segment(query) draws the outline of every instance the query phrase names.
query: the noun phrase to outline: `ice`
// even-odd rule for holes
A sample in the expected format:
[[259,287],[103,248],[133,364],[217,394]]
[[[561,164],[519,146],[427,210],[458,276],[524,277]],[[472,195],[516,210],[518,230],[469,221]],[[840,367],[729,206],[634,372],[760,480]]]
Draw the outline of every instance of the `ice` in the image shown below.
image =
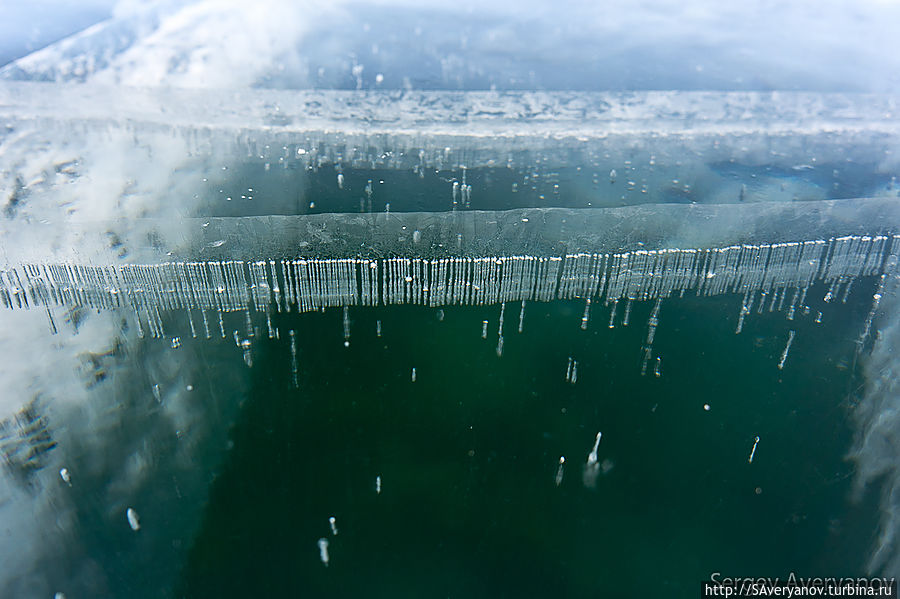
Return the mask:
[[[492,256],[425,260],[417,258],[356,259],[338,258],[305,259],[283,262],[277,273],[272,269],[275,293],[269,294],[263,259],[104,265],[28,263],[0,269],[0,296],[9,310],[68,307],[85,307],[95,310],[129,309],[154,337],[164,337],[162,314],[170,311],[217,310],[220,321],[224,313],[245,312],[248,334],[252,336],[251,312],[277,310],[305,312],[330,307],[407,304],[436,306],[502,304],[507,300],[546,302],[568,294],[567,287],[577,286],[586,302],[581,326],[586,329],[592,298],[614,304],[627,297],[626,321],[630,314],[632,298],[657,301],[687,291],[707,296],[744,292],[742,316],[746,316],[757,293],[770,310],[787,310],[787,318],[792,321],[802,293],[813,283],[845,284],[845,291],[856,278],[877,275],[889,257],[898,251],[898,237],[849,236],[766,245],[767,261],[758,261],[760,246],[753,245],[683,249],[646,250],[602,255],[612,266],[607,286],[596,285],[596,272],[585,269],[565,275],[566,264],[586,254],[558,256]],[[345,318],[345,340],[349,340],[349,320]],[[647,343],[651,344],[655,326],[652,321]],[[592,254],[595,265],[601,263],[600,254]],[[532,268],[518,268],[523,261]]]
[[[863,483],[896,469],[891,347],[899,224],[896,188],[898,123],[894,98],[843,92],[896,90],[897,52],[869,52],[852,39],[873,7],[818,7],[843,25],[801,51],[795,68],[774,68],[806,21],[801,9],[791,7],[767,30],[749,8],[733,7],[711,24],[677,2],[658,14],[670,36],[625,6],[572,6],[562,33],[544,26],[559,15],[549,8],[491,8],[471,22],[471,39],[484,39],[479,51],[460,52],[458,17],[465,7],[440,7],[425,20],[408,5],[392,23],[373,18],[386,8],[338,2],[261,10],[203,2],[167,2],[119,11],[111,21],[0,69],[0,209],[0,342],[11,367],[3,374],[5,417],[41,391],[79,409],[58,414],[60,449],[37,452],[37,459],[52,459],[46,503],[3,498],[0,520],[11,532],[0,550],[10,574],[49,560],[53,539],[35,540],[24,558],[5,549],[23,539],[41,539],[15,516],[25,512],[69,530],[55,493],[89,489],[102,478],[69,459],[73,438],[87,444],[86,455],[109,460],[108,526],[120,531],[122,510],[133,530],[139,525],[133,501],[157,530],[166,520],[139,492],[159,483],[168,451],[190,466],[207,440],[220,406],[180,400],[185,384],[213,378],[183,371],[216,355],[228,330],[249,366],[258,329],[290,351],[291,385],[301,387],[298,341],[305,329],[284,327],[281,315],[302,318],[327,308],[343,321],[343,340],[349,344],[351,318],[374,318],[377,338],[388,309],[445,308],[500,311],[496,354],[503,354],[505,304],[520,302],[518,329],[522,333],[526,300],[536,327],[547,302],[572,302],[571,328],[587,329],[591,311],[610,309],[609,327],[651,314],[639,354],[643,371],[661,375],[661,357],[652,352],[658,328],[660,350],[668,323],[657,320],[663,299],[734,296],[730,325],[739,333],[774,311],[792,327],[778,367],[784,367],[795,332],[808,321],[822,322],[821,293],[828,309],[880,279],[859,335],[860,354],[872,386],[860,424],[857,458]],[[133,356],[151,354],[166,366],[136,382],[157,413],[98,399],[68,374],[78,355],[103,352],[119,343]],[[885,495],[885,530],[872,566],[897,569],[893,495]],[[684,87],[724,91],[618,93],[635,87],[638,71],[656,88],[679,79]],[[409,79],[404,53],[443,90],[400,90]],[[121,456],[106,455],[102,432],[129,425],[130,442]],[[651,41],[642,71],[602,58],[635,51],[634,40]],[[565,381],[589,386],[590,366],[571,357]],[[392,34],[411,30],[425,28],[411,52],[393,45]],[[374,31],[321,42],[333,23],[355,32],[371,19]],[[871,38],[893,48],[892,18],[883,18]],[[740,52],[705,52],[715,30]],[[696,62],[717,54],[728,68],[694,70]],[[596,483],[598,434],[583,480]],[[698,40],[699,55],[671,52],[686,40]],[[577,32],[591,33],[577,53],[568,49]],[[204,478],[188,471],[166,490]],[[23,437],[41,448],[51,447],[38,431]],[[329,565],[328,539],[319,539],[320,560]],[[563,483],[565,457],[559,457],[555,484]],[[153,438],[151,431],[171,420],[173,429]],[[205,480],[184,497],[205,497]],[[52,367],[38,348],[56,347]],[[160,438],[177,440],[177,451],[155,442]],[[676,356],[666,352],[667,376]],[[374,334],[362,325],[353,337]]]

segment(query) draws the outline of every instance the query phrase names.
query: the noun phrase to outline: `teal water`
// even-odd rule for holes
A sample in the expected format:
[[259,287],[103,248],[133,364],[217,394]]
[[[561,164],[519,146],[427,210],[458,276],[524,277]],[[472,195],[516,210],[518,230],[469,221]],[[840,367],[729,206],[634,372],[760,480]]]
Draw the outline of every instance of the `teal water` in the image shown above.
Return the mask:
[[[344,348],[341,309],[304,315],[278,314],[272,320],[281,338],[255,340],[250,390],[229,434],[230,448],[210,488],[198,536],[190,543],[175,595],[181,597],[530,597],[694,597],[713,571],[728,576],[860,576],[877,530],[876,492],[858,504],[850,500],[853,465],[845,459],[852,440],[852,410],[860,392],[854,344],[870,304],[873,281],[857,283],[846,304],[821,302],[826,289],[810,289],[811,313],[787,322],[783,313],[751,313],[740,335],[734,333],[740,297],[665,299],[652,352],[661,357],[660,377],[639,372],[651,303],[634,303],[629,326],[623,326],[620,304],[614,329],[607,328],[609,309],[595,303],[588,331],[580,330],[582,302],[528,303],[521,335],[517,332],[519,304],[506,305],[503,356],[496,353],[499,306],[442,309],[407,306],[351,309],[350,345]],[[604,433],[597,453],[601,469],[594,489],[582,477],[583,468],[597,431]],[[288,333],[297,330],[298,384],[293,386]],[[777,368],[790,329],[797,332],[783,371]],[[569,356],[579,361],[577,383],[565,381]],[[329,564],[323,565],[316,542],[329,539]],[[556,486],[559,456],[566,456],[564,479]],[[752,464],[747,461],[756,436],[760,439]],[[481,339],[482,320],[489,320],[488,339]],[[822,325],[813,322],[817,310],[825,312]],[[330,532],[331,516],[336,518],[337,537]],[[235,349],[235,368],[244,368]]]
[[[389,204],[391,212],[453,210],[452,183],[465,183],[474,187],[468,207],[479,210],[500,210],[543,207],[593,208],[660,203],[706,203],[781,202],[897,195],[896,183],[868,162],[821,163],[814,169],[791,170],[772,166],[750,166],[728,161],[700,167],[688,160],[684,166],[673,156],[670,164],[647,152],[627,152],[625,166],[609,160],[575,166],[515,168],[447,168],[440,170],[425,168],[339,168],[329,165],[314,169],[297,164],[259,163],[232,164],[227,171],[205,171],[194,210],[197,216],[249,216],[254,215],[383,212]],[[343,174],[343,187],[338,188],[337,173]],[[464,208],[460,191],[457,208]],[[398,152],[398,160],[410,155]]]

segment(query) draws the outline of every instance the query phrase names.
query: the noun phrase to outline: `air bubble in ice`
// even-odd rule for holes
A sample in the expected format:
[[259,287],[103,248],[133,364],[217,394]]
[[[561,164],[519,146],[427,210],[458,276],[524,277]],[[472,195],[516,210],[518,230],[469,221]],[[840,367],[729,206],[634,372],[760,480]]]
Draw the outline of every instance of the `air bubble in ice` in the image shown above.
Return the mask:
[[127,520],[129,525],[133,531],[140,531],[140,524],[139,517],[137,513],[133,508],[129,507],[126,512]]
[[320,559],[323,564],[327,567],[329,563],[329,556],[328,549],[329,541],[325,538],[320,538],[317,542],[320,554]]

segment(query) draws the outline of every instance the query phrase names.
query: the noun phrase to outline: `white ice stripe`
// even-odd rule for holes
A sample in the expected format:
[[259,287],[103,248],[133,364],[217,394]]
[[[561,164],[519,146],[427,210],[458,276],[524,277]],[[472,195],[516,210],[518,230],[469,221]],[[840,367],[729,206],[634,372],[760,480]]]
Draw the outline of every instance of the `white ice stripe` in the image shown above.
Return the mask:
[[320,282],[321,276],[320,264],[318,259],[312,259],[307,261],[307,274],[309,295],[308,298],[309,310],[315,310],[321,307],[321,286]]
[[326,285],[324,292],[327,307],[340,306],[341,289],[343,288],[343,282],[338,262],[336,260],[328,259],[323,261],[324,266],[326,273]]
[[297,305],[297,312],[305,312],[311,310],[308,264],[307,260],[291,260],[290,265],[294,281]]
[[431,305],[431,292],[432,276],[431,261],[426,259],[419,260],[419,264],[422,280],[421,286],[422,296],[421,301],[422,305],[427,306]]
[[560,290],[565,286],[569,286],[566,294],[571,298],[579,298],[583,297],[583,292],[585,276],[584,270],[586,261],[584,253],[575,254],[571,268],[571,272],[567,281],[564,274],[560,277],[559,286]]
[[890,241],[886,236],[880,236],[873,238],[873,246],[866,264],[862,270],[861,275],[866,276],[872,275],[881,271]]
[[189,310],[194,305],[193,296],[193,292],[189,285],[188,285],[184,270],[184,262],[178,262],[173,264],[174,275],[178,290],[177,294],[181,301],[181,308]]
[[354,261],[354,275],[359,292],[358,301],[360,305],[369,305],[368,301],[367,278],[368,271],[367,268],[366,260],[357,257]]
[[333,305],[332,300],[333,291],[335,287],[335,279],[332,266],[331,261],[326,259],[319,259],[317,262],[318,284],[318,307],[329,307]]
[[427,262],[428,274],[428,291],[426,300],[428,306],[434,307],[442,304],[439,298],[443,288],[441,278],[441,269],[442,259],[432,259]]
[[300,260],[298,263],[298,275],[300,280],[300,284],[302,303],[302,312],[310,311],[314,309],[313,274],[313,268],[310,260]]
[[228,265],[227,261],[219,261],[216,265],[217,288],[223,311],[228,312],[232,311],[234,308],[232,285],[228,277]]
[[270,281],[267,273],[265,261],[258,261],[256,264],[260,298],[260,303],[258,309],[268,311],[270,305],[274,298],[272,292],[273,283]]
[[365,306],[369,306],[373,305],[371,299],[371,290],[370,286],[371,282],[371,274],[370,261],[365,259],[357,259],[357,266],[359,270],[360,290],[360,303]]
[[[223,274],[223,263],[220,261],[210,263],[211,267],[212,280],[215,287],[215,294],[218,309],[226,312],[230,310],[230,304],[228,300],[228,287]],[[149,280],[149,270],[147,273]]]
[[378,261],[376,260],[371,263],[369,267],[371,270],[371,301],[373,306],[378,305],[380,302],[378,290],[379,289],[378,284],[379,278],[383,270],[383,265]]
[[323,259],[314,259],[311,263],[312,287],[312,308],[319,309],[326,307],[325,301],[325,291],[328,285]]
[[382,266],[381,303],[384,305],[391,303],[389,299],[390,295],[388,291],[390,264],[390,259],[382,261]]
[[433,259],[429,261],[429,284],[428,305],[434,307],[442,304],[441,295],[443,290],[442,269],[443,259]]
[[[188,271],[190,283],[193,289],[197,290],[202,307],[206,309],[212,309],[214,306],[211,289],[206,272],[205,263],[190,263]],[[135,271],[129,271],[129,278],[133,279],[135,275]]]
[[504,271],[504,275],[501,286],[501,301],[516,301],[514,300],[524,301],[520,292],[523,260],[521,256],[512,256],[505,259]]
[[314,287],[313,292],[313,307],[317,309],[327,307],[326,298],[326,293],[329,285],[324,259],[315,259],[312,264],[313,268]]
[[460,282],[462,291],[463,305],[475,305],[475,291],[473,284],[476,274],[476,268],[477,258],[467,257],[464,264],[463,277]]
[[334,262],[329,259],[318,259],[319,287],[319,292],[318,307],[332,307],[340,305],[337,300],[340,283],[336,271]]
[[359,304],[359,299],[358,290],[360,289],[359,270],[359,259],[348,259],[347,261],[350,272],[350,287],[348,291],[349,296],[353,299],[354,304]]
[[263,284],[260,276],[258,260],[249,264],[250,276],[251,294],[254,306],[257,311],[263,311]]
[[295,289],[297,312],[300,313],[308,311],[308,300],[309,294],[308,289],[308,285],[306,277],[306,264],[305,260],[292,260],[288,262],[291,271]]
[[453,287],[453,303],[460,305],[465,304],[465,282],[467,270],[467,261],[463,258],[454,258]]
[[353,305],[349,294],[351,277],[347,259],[338,259],[334,264],[338,279],[337,294],[336,301],[342,305]]
[[457,259],[455,258],[447,258],[445,267],[446,271],[446,285],[445,304],[450,305],[455,304],[455,275]]
[[321,260],[314,259],[309,262],[310,292],[310,307],[315,310],[322,307],[322,288],[323,284],[322,279],[323,275],[321,267]]
[[297,306],[297,297],[295,291],[295,283],[293,270],[291,261],[282,259],[280,262],[280,270],[284,278],[285,288],[285,292],[287,300],[287,310],[290,311],[292,306]]
[[243,293],[245,286],[237,271],[239,264],[235,261],[229,261],[224,264],[224,275],[226,282],[226,287],[228,291],[230,307],[231,311],[241,310],[246,303]]
[[341,305],[340,299],[343,283],[341,273],[337,261],[328,259],[324,261],[326,272],[327,285],[325,290],[326,302],[326,306],[337,306]]

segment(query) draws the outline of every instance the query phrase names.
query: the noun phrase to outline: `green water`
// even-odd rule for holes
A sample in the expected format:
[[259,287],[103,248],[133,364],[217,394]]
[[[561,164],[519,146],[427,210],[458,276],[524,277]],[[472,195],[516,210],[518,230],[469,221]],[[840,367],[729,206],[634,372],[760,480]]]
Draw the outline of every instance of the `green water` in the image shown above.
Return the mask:
[[[351,309],[351,345],[343,347],[342,312],[273,315],[281,339],[258,338],[254,344],[251,390],[229,435],[233,445],[210,488],[199,534],[193,541],[175,593],[179,597],[694,597],[713,571],[728,576],[861,575],[877,529],[876,493],[857,504],[850,500],[853,466],[845,457],[852,441],[852,413],[860,382],[853,354],[872,291],[872,281],[857,284],[847,304],[822,304],[823,288],[810,290],[811,313],[787,322],[783,313],[753,313],[735,336],[740,297],[666,299],[652,352],[661,357],[661,377],[639,374],[651,303],[635,303],[628,327],[622,325],[623,305],[619,306],[615,329],[608,328],[609,309],[595,303],[588,331],[580,330],[583,302],[528,303],[522,333],[518,333],[519,304],[506,305],[503,356],[496,355],[499,306],[442,309],[407,306]],[[581,472],[598,430],[604,434],[597,455],[602,467],[594,489],[584,484]],[[292,384],[289,329],[297,330],[298,386]],[[783,371],[776,368],[791,329],[797,332]],[[565,382],[569,356],[579,361],[577,384]],[[322,564],[316,542],[329,538],[329,565]],[[558,457],[566,456],[565,477],[556,485]],[[756,436],[761,437],[752,464],[747,461]],[[339,534],[332,537],[328,519],[334,515]],[[489,320],[488,339],[481,339],[482,320]],[[813,322],[817,310],[825,312],[822,325]],[[376,318],[382,322],[382,337],[376,336]]]
[[[770,166],[750,166],[729,162],[699,168],[695,165],[655,164],[648,153],[628,154],[630,166],[603,163],[561,167],[505,168],[410,169],[327,167],[312,169],[298,165],[265,167],[254,163],[239,164],[219,173],[203,171],[202,187],[193,210],[197,216],[250,216],[254,215],[383,212],[389,204],[391,213],[454,209],[451,184],[465,182],[473,187],[469,209],[498,210],[547,207],[593,208],[660,203],[709,203],[776,202],[863,197],[896,193],[889,176],[878,173],[872,165],[855,163],[819,164],[816,170],[788,171]],[[337,172],[344,174],[343,188],[338,188]],[[610,179],[610,168],[618,166],[617,176]],[[465,209],[460,191],[457,208]]]

